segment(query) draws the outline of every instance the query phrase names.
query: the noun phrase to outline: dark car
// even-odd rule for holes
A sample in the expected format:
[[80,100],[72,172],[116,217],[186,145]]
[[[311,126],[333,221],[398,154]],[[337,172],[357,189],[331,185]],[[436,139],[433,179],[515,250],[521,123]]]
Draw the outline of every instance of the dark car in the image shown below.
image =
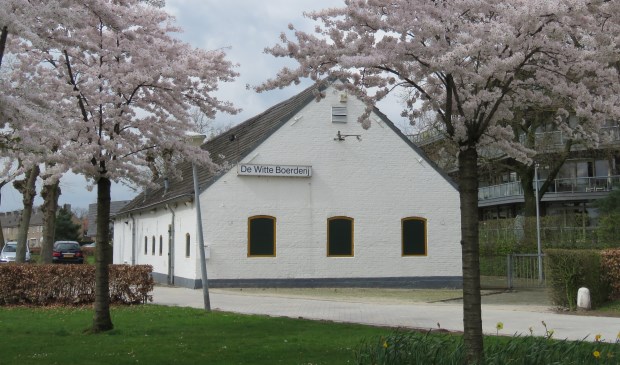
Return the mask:
[[81,251],[79,243],[75,241],[56,241],[54,244],[52,257],[53,263],[71,263],[82,264],[84,261],[84,256],[82,251]]

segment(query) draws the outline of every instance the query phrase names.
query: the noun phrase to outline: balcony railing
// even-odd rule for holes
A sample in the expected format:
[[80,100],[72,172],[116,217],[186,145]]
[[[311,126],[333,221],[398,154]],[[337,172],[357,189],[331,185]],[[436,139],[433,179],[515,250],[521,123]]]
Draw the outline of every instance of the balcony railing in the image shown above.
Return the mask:
[[[536,133],[535,140],[536,146],[546,145],[547,146],[560,147],[565,145],[569,138],[570,137],[566,135],[561,131],[551,131],[549,132],[540,132]],[[606,138],[610,138],[605,141],[613,143],[620,141],[620,126],[611,126],[607,127],[601,127],[600,134]],[[524,134],[520,139],[521,143],[523,143],[525,139]]]
[[[544,145],[556,148],[563,146],[566,142],[568,136],[561,131],[551,131],[549,132],[540,132],[536,133],[535,140],[536,146]],[[407,136],[412,142],[418,146],[423,146],[444,138],[444,131],[439,129],[429,129],[417,134]],[[620,141],[620,126],[601,127],[601,134],[609,135],[609,142],[615,143]],[[525,139],[525,135],[520,138],[522,144]]]
[[[603,177],[587,177],[579,178],[557,179],[551,184],[545,194],[554,193],[585,193],[610,191],[614,185],[620,185],[620,176],[605,176]],[[523,196],[523,191],[520,182],[513,182],[503,184],[484,187],[479,188],[478,196],[479,200],[485,200],[516,196]],[[542,180],[538,183],[542,186]]]

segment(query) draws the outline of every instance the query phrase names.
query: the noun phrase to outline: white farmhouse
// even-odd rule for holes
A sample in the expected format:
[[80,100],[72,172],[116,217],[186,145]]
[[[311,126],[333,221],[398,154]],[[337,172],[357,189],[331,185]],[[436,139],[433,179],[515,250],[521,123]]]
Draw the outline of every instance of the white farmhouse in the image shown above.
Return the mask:
[[[325,97],[318,102],[312,87],[250,119],[202,145],[215,161],[228,166],[216,175],[205,170],[199,172],[199,187],[209,287],[297,286],[314,287],[460,287],[462,282],[459,197],[455,185],[376,108],[370,117],[372,127],[365,130],[357,120],[366,107],[360,100],[330,86],[323,90]],[[191,164],[185,162],[182,181],[170,181],[157,190],[148,189],[116,214],[114,226],[114,264],[152,264],[156,282],[195,288],[202,286]]]

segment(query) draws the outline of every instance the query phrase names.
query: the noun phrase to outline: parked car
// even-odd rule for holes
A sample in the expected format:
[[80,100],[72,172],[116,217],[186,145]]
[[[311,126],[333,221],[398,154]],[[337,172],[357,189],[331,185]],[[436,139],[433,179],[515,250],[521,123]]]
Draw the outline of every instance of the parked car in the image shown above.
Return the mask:
[[53,246],[52,261],[54,263],[71,263],[82,264],[84,261],[84,256],[82,251],[78,242],[74,241],[56,241]]
[[[16,262],[17,241],[10,241],[5,244],[0,253],[0,263]],[[26,244],[26,254],[25,261],[30,263],[31,259],[31,255],[28,244]]]

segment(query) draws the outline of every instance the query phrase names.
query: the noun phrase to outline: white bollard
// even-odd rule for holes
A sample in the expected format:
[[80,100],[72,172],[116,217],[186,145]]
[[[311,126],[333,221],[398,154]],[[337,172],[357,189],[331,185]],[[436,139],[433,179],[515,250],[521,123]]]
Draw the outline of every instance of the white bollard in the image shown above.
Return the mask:
[[588,288],[583,287],[578,290],[577,299],[577,307],[583,309],[591,309],[591,304],[590,293]]

